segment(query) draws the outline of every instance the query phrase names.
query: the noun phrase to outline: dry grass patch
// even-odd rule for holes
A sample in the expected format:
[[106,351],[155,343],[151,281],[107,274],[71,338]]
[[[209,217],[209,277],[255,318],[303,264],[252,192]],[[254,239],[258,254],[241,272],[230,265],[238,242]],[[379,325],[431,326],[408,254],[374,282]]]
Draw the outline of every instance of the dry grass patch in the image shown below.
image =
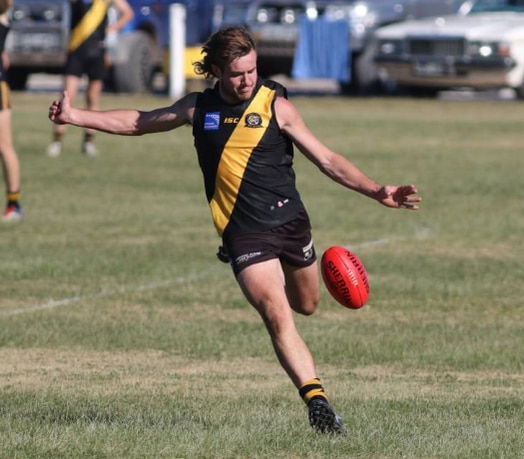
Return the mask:
[[[0,386],[2,390],[32,391],[37,392],[58,391],[62,393],[111,395],[151,393],[157,395],[189,394],[197,398],[227,393],[230,398],[245,397],[252,393],[289,392],[290,397],[295,394],[286,376],[276,362],[253,358],[213,361],[196,361],[159,351],[131,352],[117,352],[53,351],[42,349],[1,349],[0,354]],[[339,366],[322,366],[321,373],[328,389],[335,399],[349,396],[364,400],[400,400],[423,399],[439,400],[492,399],[510,397],[524,398],[524,374],[512,374],[496,371],[477,371],[467,372],[409,369],[388,365],[359,366],[348,370]]]
[[288,382],[287,378],[276,362],[271,363],[260,359],[247,358],[222,361],[196,361],[159,351],[125,352],[52,351],[44,349],[0,349],[0,389],[5,390],[12,389],[37,392],[58,391],[62,393],[111,395],[122,394],[142,394],[146,392],[169,395],[180,391],[184,392],[193,391],[195,397],[200,395],[204,397],[218,393],[230,393],[231,397],[246,396],[252,391],[276,391]]
[[516,373],[510,374],[497,371],[477,371],[469,372],[445,371],[437,370],[433,371],[413,369],[408,370],[398,367],[386,365],[360,366],[351,370],[350,374],[361,382],[353,385],[358,391],[358,398],[366,400],[410,400],[414,399],[427,400],[455,401],[473,399],[500,399],[505,397],[524,398],[524,375]]

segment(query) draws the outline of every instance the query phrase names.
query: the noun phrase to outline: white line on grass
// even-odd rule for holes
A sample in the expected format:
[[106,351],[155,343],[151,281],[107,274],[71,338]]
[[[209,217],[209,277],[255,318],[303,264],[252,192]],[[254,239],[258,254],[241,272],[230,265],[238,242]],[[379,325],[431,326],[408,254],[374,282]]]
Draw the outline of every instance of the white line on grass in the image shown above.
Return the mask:
[[[134,292],[146,291],[168,286],[174,284],[182,284],[195,279],[203,277],[206,272],[201,272],[200,275],[185,277],[181,277],[171,280],[154,282],[140,286],[125,286],[117,289],[109,290],[103,290],[97,293],[76,296],[59,300],[52,300],[42,304],[33,306],[5,311],[0,311],[0,317],[5,317],[40,311],[53,309],[58,307],[67,306],[83,301],[97,299],[105,297]],[[344,246],[350,250],[354,250],[374,246],[387,244],[402,241],[427,239],[433,235],[433,231],[427,228],[418,229],[413,236],[380,238],[372,241],[368,241],[357,244]]]
[[68,306],[83,301],[97,299],[109,296],[134,292],[146,291],[171,285],[175,283],[180,284],[187,282],[191,278],[180,277],[173,280],[155,282],[141,286],[131,287],[133,286],[126,286],[112,290],[103,290],[97,293],[76,296],[59,300],[52,300],[42,304],[28,307],[26,308],[20,308],[7,311],[0,311],[0,317],[3,317],[17,315],[39,311],[52,309],[63,306]]
[[375,240],[362,242],[362,243],[347,245],[344,247],[350,250],[354,250],[381,245],[390,244],[396,242],[400,242],[414,240],[423,240],[432,237],[434,233],[431,229],[427,228],[422,228],[417,230],[416,230],[414,235],[402,237],[390,237],[380,238]]

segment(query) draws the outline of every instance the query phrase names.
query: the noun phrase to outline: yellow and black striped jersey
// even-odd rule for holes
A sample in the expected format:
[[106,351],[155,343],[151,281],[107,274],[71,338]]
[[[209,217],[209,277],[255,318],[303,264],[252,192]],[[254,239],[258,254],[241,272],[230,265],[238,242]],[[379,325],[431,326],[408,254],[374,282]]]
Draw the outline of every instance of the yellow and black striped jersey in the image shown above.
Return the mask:
[[259,79],[251,100],[235,105],[229,105],[220,98],[218,85],[199,94],[194,112],[193,127],[194,142],[204,179],[206,193],[215,227],[219,235],[226,239],[234,235],[266,231],[295,219],[304,207],[297,189],[293,167],[293,143],[280,129],[274,113],[274,102],[278,96],[286,96],[285,87],[273,81]]
[[3,60],[1,56],[5,49],[5,44],[7,35],[9,32],[9,28],[7,25],[0,23],[0,81],[5,81],[7,80],[6,73],[6,69],[4,69]]
[[97,56],[103,51],[103,46],[105,38],[105,32],[107,25],[107,12],[112,0],[71,0],[71,33],[69,45],[69,51],[72,52],[78,51],[87,57],[95,57],[90,54]]

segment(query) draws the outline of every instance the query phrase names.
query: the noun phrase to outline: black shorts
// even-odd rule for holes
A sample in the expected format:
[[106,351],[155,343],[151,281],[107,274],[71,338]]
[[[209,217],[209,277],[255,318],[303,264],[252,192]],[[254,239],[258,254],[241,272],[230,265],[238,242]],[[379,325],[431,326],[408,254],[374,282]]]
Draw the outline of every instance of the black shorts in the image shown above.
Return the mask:
[[316,255],[313,243],[309,218],[304,210],[296,219],[273,229],[259,233],[240,234],[227,241],[227,248],[232,268],[236,276],[245,268],[254,264],[272,259],[278,259],[292,266],[301,267],[311,266],[316,260]]
[[86,75],[90,81],[96,81],[98,80],[103,81],[106,77],[107,72],[106,61],[104,52],[100,51],[93,56],[86,57],[83,53],[77,52],[69,53],[67,59],[64,69],[64,75],[71,75],[80,78],[84,75]]
[[0,111],[7,110],[11,108],[10,90],[9,86],[7,82],[1,79],[0,84]]

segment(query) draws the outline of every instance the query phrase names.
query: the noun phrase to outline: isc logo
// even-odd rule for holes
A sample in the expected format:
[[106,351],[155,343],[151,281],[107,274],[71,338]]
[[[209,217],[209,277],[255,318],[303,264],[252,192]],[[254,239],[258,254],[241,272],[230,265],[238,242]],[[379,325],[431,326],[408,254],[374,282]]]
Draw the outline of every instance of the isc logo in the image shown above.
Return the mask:
[[227,117],[225,118],[224,119],[224,123],[227,124],[238,124],[240,119],[237,117]]

